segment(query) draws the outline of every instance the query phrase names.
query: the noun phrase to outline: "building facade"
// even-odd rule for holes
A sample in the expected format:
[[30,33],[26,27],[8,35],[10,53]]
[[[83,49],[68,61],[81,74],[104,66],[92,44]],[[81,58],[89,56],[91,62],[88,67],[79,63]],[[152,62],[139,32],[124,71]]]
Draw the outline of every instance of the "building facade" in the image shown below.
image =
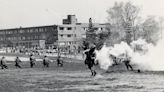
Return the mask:
[[58,35],[57,26],[55,25],[51,25],[49,26],[45,26],[33,27],[29,27],[21,28],[23,27],[11,29],[4,29],[0,30],[0,47],[19,47],[17,46],[28,48],[43,48],[55,45],[55,44],[58,39]]
[[[58,42],[59,46],[63,47],[61,46],[63,46],[70,50],[77,50],[81,45],[82,47],[82,43],[83,41],[86,37],[86,33],[89,27],[89,22],[87,23],[78,23],[76,18],[75,15],[69,15],[68,14],[67,19],[63,19],[63,23],[62,25],[58,25]],[[99,32],[106,31],[107,31],[108,24],[94,23],[93,22],[93,26],[97,33]]]
[[[47,26],[29,27],[21,28],[5,29],[1,29],[0,32],[0,47],[16,47],[21,46],[27,48],[42,48],[54,46],[55,47],[65,48],[67,51],[70,50],[75,50],[79,49],[80,46],[82,46],[83,41],[86,37],[86,32],[88,31],[89,27],[89,22],[87,23],[78,23],[75,15],[68,15],[67,18],[62,20],[63,21],[62,25],[51,25]],[[93,26],[97,33],[99,32],[106,31],[107,31],[108,24],[94,23],[93,22]]]

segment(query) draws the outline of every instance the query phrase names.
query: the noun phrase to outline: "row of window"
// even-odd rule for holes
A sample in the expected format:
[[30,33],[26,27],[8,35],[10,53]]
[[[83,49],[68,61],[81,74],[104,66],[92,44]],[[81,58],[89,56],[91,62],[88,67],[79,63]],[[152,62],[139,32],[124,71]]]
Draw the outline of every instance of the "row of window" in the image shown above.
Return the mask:
[[29,36],[27,37],[23,36],[21,37],[5,37],[7,38],[1,37],[0,39],[1,41],[6,40],[33,40],[42,39],[44,37],[40,36]]
[[14,34],[21,33],[30,33],[37,32],[35,33],[40,32],[46,32],[47,31],[46,28],[36,28],[34,29],[22,29],[14,30],[10,30],[0,31],[0,34],[13,34],[16,33]]
[[[105,29],[101,27],[94,27],[95,30],[100,30],[98,31],[103,30]],[[88,30],[88,27],[83,27],[83,30]]]
[[76,44],[76,41],[68,41],[63,43],[66,45]]
[[[59,27],[59,30],[72,30],[73,28],[73,27]],[[76,27],[74,27],[74,29],[76,29]]]
[[[59,27],[59,30],[72,30],[74,28],[76,31],[76,27]],[[95,30],[104,30],[104,28],[102,27],[94,27]],[[88,30],[88,27],[83,27],[83,30]]]
[[71,38],[72,37],[76,37],[76,34],[61,34],[59,35],[61,38],[66,37]]

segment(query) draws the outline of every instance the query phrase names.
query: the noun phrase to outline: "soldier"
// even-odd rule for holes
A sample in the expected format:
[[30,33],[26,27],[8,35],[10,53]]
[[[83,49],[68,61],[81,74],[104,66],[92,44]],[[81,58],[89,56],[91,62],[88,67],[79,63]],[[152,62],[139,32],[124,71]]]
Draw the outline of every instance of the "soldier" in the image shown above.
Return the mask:
[[110,56],[112,59],[114,64],[112,65],[118,65],[116,56],[115,56],[111,54]]
[[63,65],[63,61],[59,55],[57,58],[57,66],[58,66],[62,67]]
[[8,69],[8,68],[6,64],[6,60],[4,56],[3,56],[0,62],[1,68],[1,69],[5,69],[3,68],[7,69]]
[[49,63],[50,61],[47,56],[44,56],[43,63],[44,68],[45,67],[49,67]]
[[90,47],[92,48],[88,51],[84,52],[86,55],[85,63],[88,67],[91,72],[91,76],[95,76],[96,75],[96,71],[94,70],[95,60],[95,52],[94,54],[95,50],[95,47]]
[[16,68],[21,68],[20,64],[22,61],[18,58],[20,57],[16,57],[15,64]]
[[30,58],[30,66],[32,69],[35,64],[35,60],[36,61],[33,55],[31,53]]
[[[123,61],[125,63],[125,66],[126,66],[127,70],[130,70],[131,69],[133,71],[133,69],[132,66],[130,65],[130,59],[129,58],[127,58]],[[129,69],[129,68],[131,68]]]

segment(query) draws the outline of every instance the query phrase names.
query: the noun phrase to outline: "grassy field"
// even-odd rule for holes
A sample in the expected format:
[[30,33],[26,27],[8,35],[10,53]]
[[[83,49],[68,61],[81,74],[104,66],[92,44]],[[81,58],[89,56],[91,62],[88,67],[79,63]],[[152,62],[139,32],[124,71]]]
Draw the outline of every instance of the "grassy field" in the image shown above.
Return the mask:
[[37,62],[36,66],[34,68],[30,68],[29,62],[24,62],[20,65],[22,65],[22,69],[16,69],[14,66],[14,62],[10,62],[8,65],[9,69],[4,70],[0,69],[0,92],[163,92],[164,90],[164,72],[145,72],[143,71],[140,73],[130,71],[126,71],[126,70],[125,66],[121,65],[110,67],[108,72],[106,73],[97,67],[97,70],[99,74],[95,77],[90,77],[90,72],[84,64],[83,61],[77,61],[73,59],[65,59],[65,61],[73,61],[71,62],[64,62],[64,67],[57,67],[56,62],[51,62],[51,63],[49,68],[43,68],[42,63],[43,62]]

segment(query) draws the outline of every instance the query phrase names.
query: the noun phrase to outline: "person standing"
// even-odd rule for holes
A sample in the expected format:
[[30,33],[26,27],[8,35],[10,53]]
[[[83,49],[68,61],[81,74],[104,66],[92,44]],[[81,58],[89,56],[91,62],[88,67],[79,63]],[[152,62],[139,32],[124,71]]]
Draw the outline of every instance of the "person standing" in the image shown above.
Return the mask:
[[0,62],[1,68],[1,69],[5,69],[3,68],[8,69],[8,66],[6,64],[6,60],[4,56],[3,56]]
[[16,57],[15,64],[16,68],[21,68],[20,64],[22,61],[18,58],[20,57]]
[[30,66],[32,69],[35,64],[35,60],[36,61],[33,55],[30,55]]
[[63,61],[60,56],[60,54],[57,58],[57,66],[60,67],[58,66],[63,67]]
[[124,62],[127,69],[128,70],[130,70],[130,68],[133,72],[133,68],[130,64],[130,59],[125,59]]
[[44,68],[45,67],[49,67],[49,63],[50,61],[47,56],[44,56],[43,63]]
[[111,54],[110,57],[111,57],[113,61],[113,65],[118,65],[117,61],[117,57]]
[[86,56],[85,63],[85,65],[87,65],[89,70],[91,71],[91,76],[95,76],[97,74],[94,68],[95,64],[96,66],[95,61],[95,47],[91,47],[88,52],[88,50],[85,51],[87,52],[84,52]]

